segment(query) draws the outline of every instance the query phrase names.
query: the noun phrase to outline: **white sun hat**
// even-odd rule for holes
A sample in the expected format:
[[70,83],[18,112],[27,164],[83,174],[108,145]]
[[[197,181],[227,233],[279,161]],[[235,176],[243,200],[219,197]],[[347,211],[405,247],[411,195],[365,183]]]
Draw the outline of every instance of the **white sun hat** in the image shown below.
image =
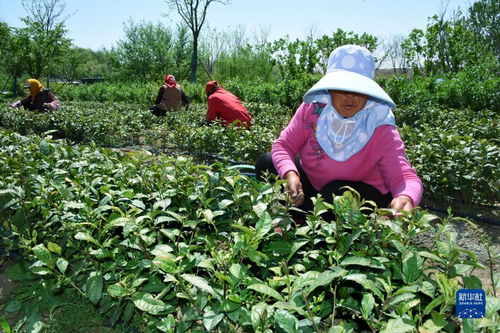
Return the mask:
[[338,90],[354,92],[364,94],[380,102],[385,103],[391,108],[395,108],[396,105],[386,92],[374,81],[375,73],[375,63],[374,58],[370,51],[363,47],[356,45],[345,45],[337,48],[331,52],[328,63],[327,72],[303,97],[304,103],[311,103],[316,102],[328,104],[332,102],[328,90]]

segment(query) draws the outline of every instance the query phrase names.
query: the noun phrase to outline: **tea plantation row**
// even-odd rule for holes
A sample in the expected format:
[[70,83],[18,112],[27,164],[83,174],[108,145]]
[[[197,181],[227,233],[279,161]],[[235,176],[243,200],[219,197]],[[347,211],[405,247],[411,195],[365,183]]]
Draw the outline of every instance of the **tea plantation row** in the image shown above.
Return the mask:
[[[0,108],[0,127],[13,129],[21,134],[50,132],[56,138],[66,138],[76,142],[92,142],[104,146],[121,146],[146,145],[154,151],[167,150],[171,152],[186,152],[215,155],[233,162],[253,164],[260,154],[270,150],[272,144],[293,114],[293,110],[281,106],[258,103],[246,103],[254,119],[252,129],[248,131],[223,127],[219,125],[204,126],[205,104],[193,104],[187,109],[159,118],[150,115],[145,107],[137,104],[78,102],[65,102],[59,111],[43,114],[11,109],[6,106]],[[409,106],[395,110],[398,125],[406,144],[408,157],[424,180],[426,198],[448,202],[456,201],[468,203],[493,205],[499,201],[500,159],[498,113],[486,110],[476,111],[465,109],[446,109],[429,106]]]
[[[0,248],[19,253],[24,259],[11,269],[11,277],[20,282],[15,296],[5,307],[5,311],[19,313],[21,319],[13,329],[43,327],[45,311],[64,305],[65,296],[76,292],[90,301],[115,324],[128,325],[128,331],[152,332],[221,331],[240,332],[445,332],[486,330],[493,332],[498,328],[500,300],[488,289],[487,314],[482,320],[459,319],[454,315],[455,293],[458,288],[482,288],[481,282],[472,271],[481,267],[474,253],[462,249],[456,244],[457,235],[448,229],[451,220],[437,218],[417,209],[396,219],[389,219],[385,210],[369,211],[358,198],[349,192],[328,204],[318,197],[314,211],[303,225],[295,225],[288,212],[290,208],[282,194],[283,181],[262,183],[218,162],[210,166],[196,164],[189,158],[158,157],[143,152],[124,154],[92,144],[76,145],[37,136],[24,136],[0,129]],[[181,140],[174,130],[185,127],[205,133],[230,135],[240,143],[257,135],[253,131],[225,130],[217,126],[196,128],[194,121],[201,118],[201,107],[190,118],[187,112],[158,121],[130,108],[130,113],[145,119],[141,124],[154,133],[165,134],[154,139],[165,145]],[[47,130],[39,124],[57,124],[67,111],[86,112],[68,106],[55,114],[31,116],[26,128],[36,131]],[[140,134],[125,130],[116,133],[110,124],[107,134],[121,140],[138,139]],[[424,232],[434,238],[432,248],[419,248],[413,240]],[[335,212],[337,219],[326,223],[321,216],[327,211]],[[2,125],[7,118],[14,127],[16,117],[3,109]],[[87,112],[104,117],[104,110],[88,108]],[[75,123],[89,129],[96,123],[83,124],[75,117]],[[135,129],[136,124],[118,123],[125,128]],[[255,123],[257,128],[268,121],[263,117]],[[237,159],[251,159],[242,150]],[[279,125],[268,130],[270,139]],[[217,152],[225,155],[226,147]]]

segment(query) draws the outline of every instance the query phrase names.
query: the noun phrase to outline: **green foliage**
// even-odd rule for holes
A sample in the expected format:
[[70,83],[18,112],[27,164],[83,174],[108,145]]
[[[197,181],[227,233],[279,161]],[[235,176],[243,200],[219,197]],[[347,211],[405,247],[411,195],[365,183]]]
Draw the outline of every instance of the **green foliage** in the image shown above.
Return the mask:
[[180,79],[180,74],[185,74],[185,68],[179,67],[179,65],[186,64],[174,55],[181,56],[186,55],[190,45],[187,43],[186,32],[182,27],[178,28],[179,38],[168,28],[159,23],[155,25],[148,22],[135,23],[130,20],[124,27],[125,37],[117,42],[117,46],[113,50],[116,61],[115,66],[119,73],[121,81],[135,81],[144,82],[154,79],[163,78],[167,71]]
[[404,76],[394,76],[380,80],[381,85],[393,99],[398,106],[418,106],[422,107],[437,106],[444,108],[471,109],[477,111],[486,109],[493,110],[500,110],[500,78],[494,74],[496,70],[486,64],[470,67],[455,74],[451,74],[441,77],[435,77],[431,76],[427,77],[418,76],[411,79]]
[[311,74],[317,72],[324,73],[329,55],[337,47],[347,44],[355,44],[363,46],[372,51],[376,48],[377,38],[365,33],[360,36],[352,32],[346,32],[341,29],[337,29],[331,36],[324,35],[320,38],[315,40],[310,36],[304,41],[299,40],[289,41],[287,36],[271,43],[269,47],[273,61],[279,69],[280,73],[283,78],[290,79],[296,78],[305,73]]
[[93,78],[95,77],[114,78],[115,74],[112,67],[113,63],[113,53],[104,49],[105,50],[94,51],[87,49],[76,47],[71,47],[64,56],[63,60],[53,64],[52,71],[52,77],[63,78],[69,81],[79,80],[83,78]]
[[499,64],[500,59],[499,44],[500,37],[498,25],[498,1],[492,0],[481,0],[475,2],[468,10],[466,14],[457,11],[450,20],[444,20],[445,12],[430,17],[426,30],[414,29],[412,31],[402,44],[404,54],[409,66],[413,67],[417,74],[436,75],[442,75],[448,73],[457,73],[464,69],[486,63],[493,63],[495,76],[498,75],[500,69]]
[[[152,152],[164,151],[173,154],[190,154],[207,161],[222,160],[253,164],[261,154],[270,150],[272,144],[293,115],[293,109],[273,104],[249,102],[244,102],[253,118],[250,131],[235,127],[228,128],[218,123],[205,125],[206,105],[194,103],[178,112],[167,113],[165,117],[152,116],[145,105],[119,103],[65,102],[58,112],[40,113],[5,107],[0,109],[0,125],[23,134],[50,132],[55,138],[66,138],[78,143],[91,142],[107,146],[147,145]],[[499,201],[498,145],[498,112],[486,110],[474,111],[467,109],[458,109],[434,107],[424,100],[414,106],[402,107],[395,110],[398,125],[407,148],[407,155],[423,180],[427,198],[449,201],[480,204],[494,204]],[[256,91],[256,86],[246,87],[242,86],[233,86],[236,92],[241,87],[241,93],[252,99],[250,93]],[[195,89],[201,96],[202,86],[188,85],[189,89]],[[107,84],[98,84],[90,87],[103,87]],[[407,95],[412,96],[409,89]]]
[[17,109],[4,108],[0,114],[0,126],[13,129],[22,134],[51,132],[54,137],[65,138],[78,142],[97,142],[102,145],[119,145],[137,143],[142,131],[151,126],[155,119],[150,113],[139,105],[130,104],[110,103],[98,104],[89,102],[76,104],[66,102],[62,109],[57,112],[42,113]]
[[[17,249],[26,257],[11,270],[11,278],[20,282],[18,293],[7,305],[8,310],[22,315],[21,325],[43,326],[43,310],[61,307],[64,294],[78,293],[96,305],[99,312],[109,318],[110,325],[132,323],[142,331],[204,330],[321,331],[344,329],[348,331],[397,331],[430,328],[457,330],[459,326],[454,315],[455,292],[469,281],[477,281],[469,270],[479,266],[476,256],[456,245],[456,235],[447,232],[450,219],[441,220],[418,209],[393,220],[385,219],[383,210],[375,212],[366,209],[356,195],[349,192],[328,203],[317,197],[314,210],[304,225],[296,226],[288,214],[280,182],[274,184],[258,182],[218,163],[210,166],[196,165],[189,159],[153,158],[147,155],[125,155],[91,146],[72,146],[46,138],[26,137],[4,132],[0,137],[0,188],[2,227],[12,233],[0,239],[9,248]],[[430,249],[417,247],[412,240],[424,232],[434,236],[436,245]],[[493,326],[498,317],[494,307],[489,307],[488,318]],[[325,222],[322,217],[328,210],[336,215],[335,221]],[[498,303],[497,297],[489,296],[492,301]]]
[[456,200],[467,203],[486,204],[494,204],[499,201],[500,185],[497,180],[500,176],[497,166],[499,162],[499,147],[498,112],[485,110],[477,111],[454,109],[443,109],[425,106],[414,106],[405,108],[400,108],[395,111],[397,122],[400,126],[402,136],[407,148],[407,154],[412,163],[417,169],[424,183],[426,195],[432,198],[450,202]]
[[63,23],[58,24],[49,30],[40,22],[24,19],[26,27],[18,30],[21,36],[28,36],[29,42],[21,49],[16,49],[15,52],[25,52],[27,58],[23,63],[29,76],[36,78],[40,78],[44,74],[50,74],[52,63],[57,63],[70,47],[70,40],[64,36],[67,32]]

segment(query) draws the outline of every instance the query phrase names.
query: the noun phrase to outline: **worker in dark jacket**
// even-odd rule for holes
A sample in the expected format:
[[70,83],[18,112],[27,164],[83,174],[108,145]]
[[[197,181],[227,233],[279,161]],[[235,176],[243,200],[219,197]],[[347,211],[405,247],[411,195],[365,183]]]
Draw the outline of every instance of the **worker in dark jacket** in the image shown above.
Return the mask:
[[15,102],[11,104],[11,107],[16,108],[23,106],[25,109],[34,111],[35,110],[41,111],[52,110],[58,110],[60,105],[58,100],[54,94],[49,90],[44,88],[42,84],[38,80],[34,79],[28,79],[25,88],[29,88],[30,91],[30,95],[21,100]]
[[207,122],[209,123],[217,119],[221,120],[226,126],[230,125],[234,125],[247,128],[250,128],[252,117],[242,103],[239,98],[234,95],[220,86],[217,81],[211,81],[207,83],[205,88],[208,101]]
[[177,83],[173,75],[167,75],[162,86],[160,87],[155,103],[156,104],[149,109],[154,115],[159,116],[165,116],[167,111],[177,110],[183,105],[189,105],[189,101],[187,97],[184,93],[181,86]]

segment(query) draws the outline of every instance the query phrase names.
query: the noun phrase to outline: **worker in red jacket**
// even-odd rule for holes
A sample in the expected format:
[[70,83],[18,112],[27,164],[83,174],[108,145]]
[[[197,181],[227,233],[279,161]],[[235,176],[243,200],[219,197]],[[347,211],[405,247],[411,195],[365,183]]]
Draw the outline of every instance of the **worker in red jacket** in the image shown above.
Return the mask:
[[205,88],[208,101],[207,122],[209,123],[217,119],[221,120],[226,126],[230,125],[241,126],[248,129],[251,125],[251,116],[243,105],[239,98],[221,87],[217,81],[211,81],[207,83]]

